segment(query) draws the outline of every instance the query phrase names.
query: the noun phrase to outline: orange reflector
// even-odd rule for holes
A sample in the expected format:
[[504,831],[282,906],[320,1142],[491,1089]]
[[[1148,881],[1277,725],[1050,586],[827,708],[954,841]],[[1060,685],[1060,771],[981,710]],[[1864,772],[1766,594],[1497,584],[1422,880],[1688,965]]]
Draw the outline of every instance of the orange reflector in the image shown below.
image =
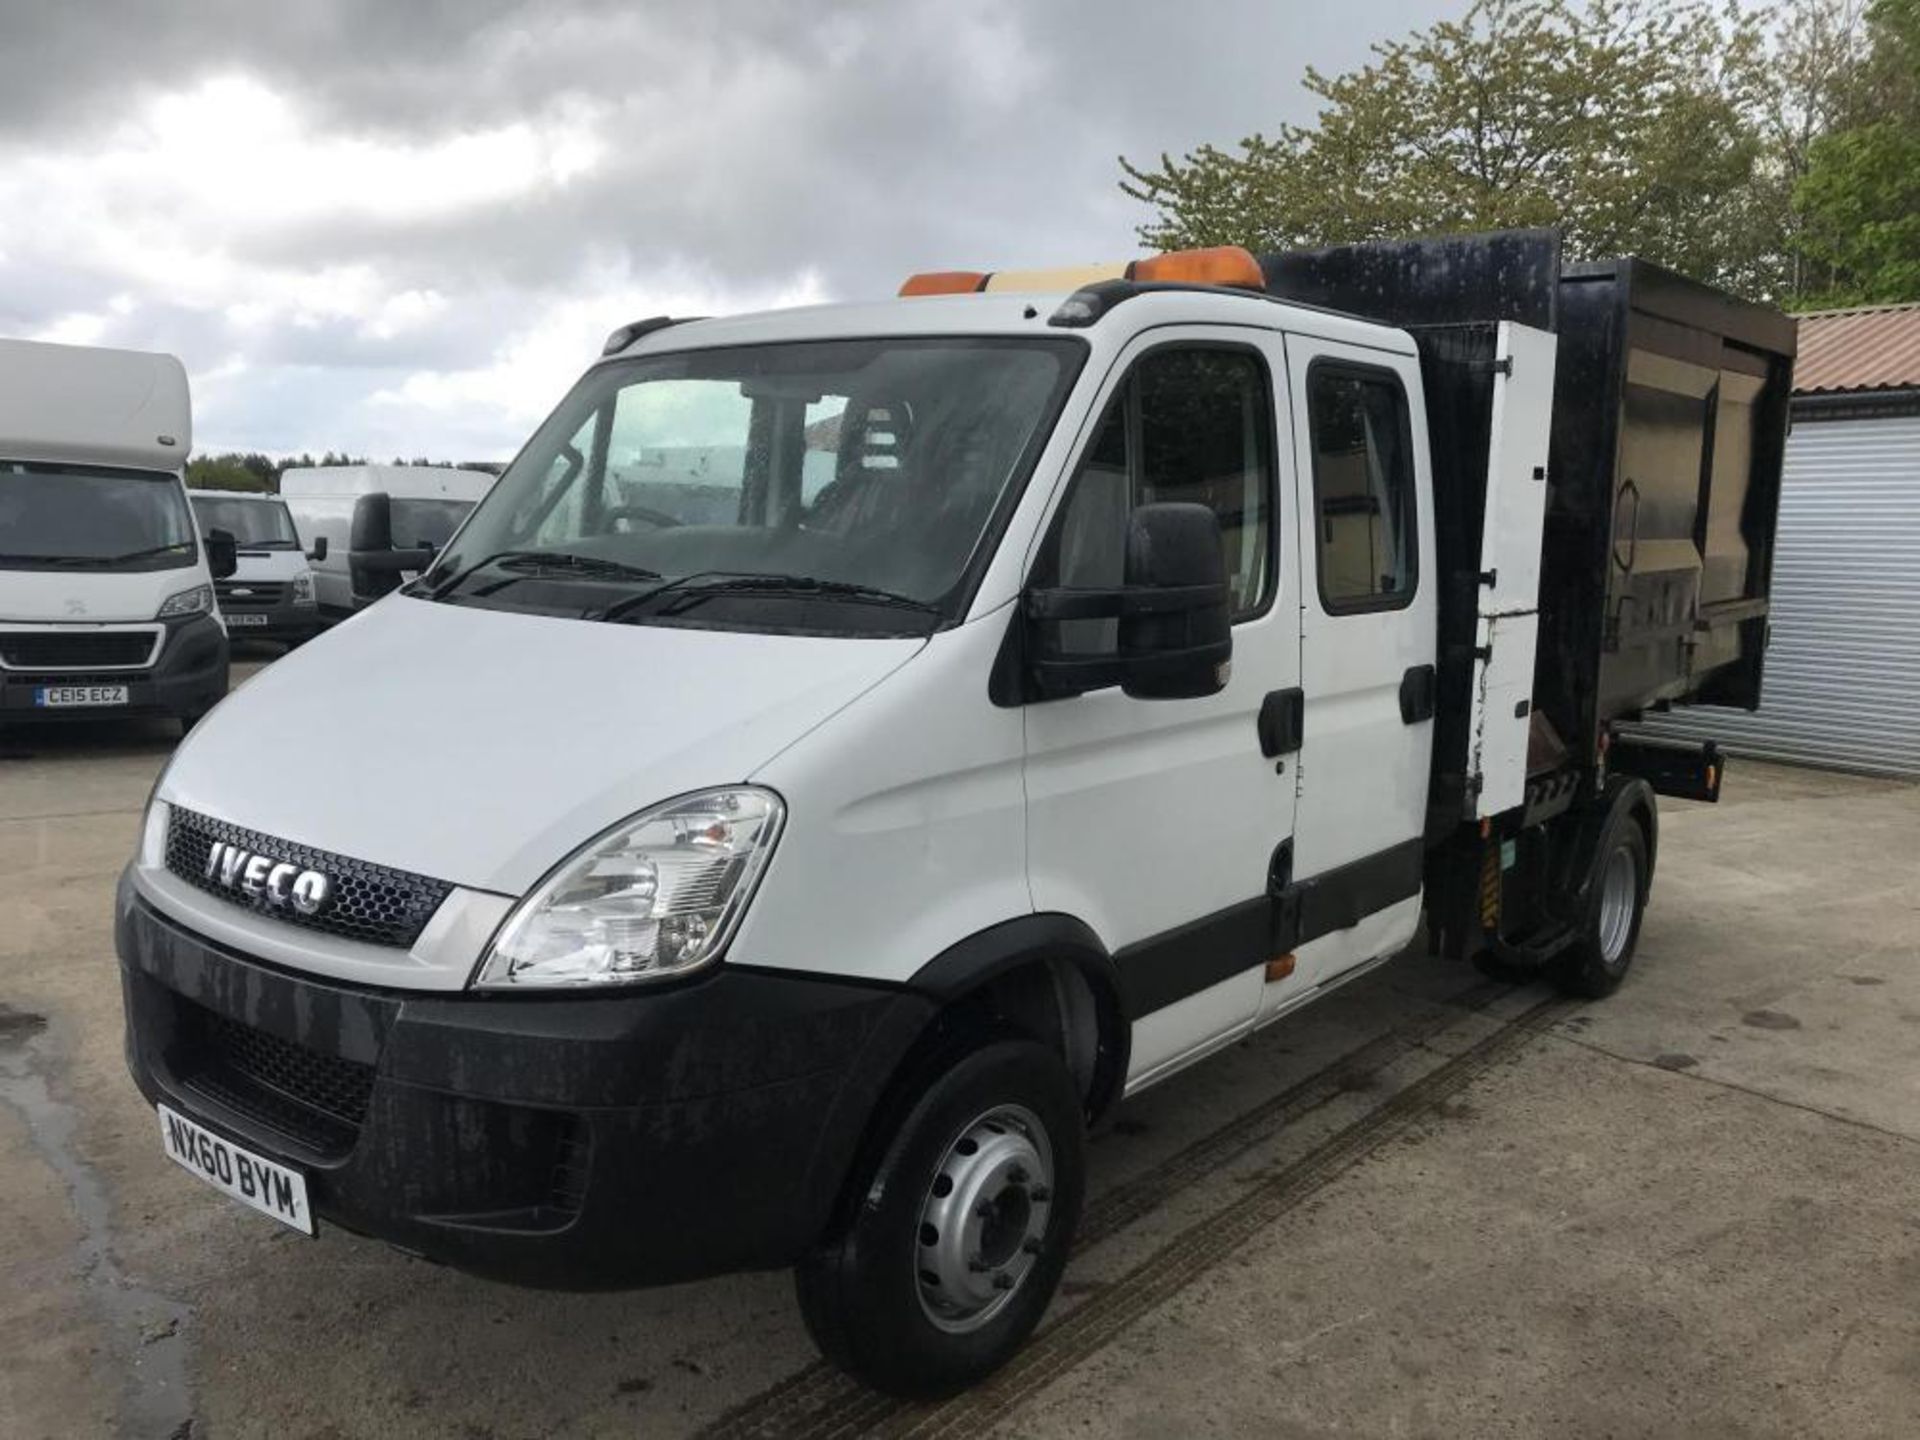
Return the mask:
[[1237,246],[1214,247],[1173,252],[1136,261],[1128,267],[1127,279],[1139,282],[1206,284],[1265,290],[1265,279],[1258,262],[1247,249]]
[[1707,788],[1710,793],[1717,788],[1717,767],[1713,766],[1708,766],[1706,772]]
[[922,272],[909,277],[898,292],[900,297],[966,293],[972,293],[983,289],[989,277],[985,272],[947,271],[943,272]]
[[1489,837],[1491,826],[1490,817],[1482,817],[1480,825],[1480,835],[1484,839]]
[[1293,974],[1296,966],[1296,957],[1292,952],[1267,961],[1265,969],[1265,978],[1268,983],[1284,980]]

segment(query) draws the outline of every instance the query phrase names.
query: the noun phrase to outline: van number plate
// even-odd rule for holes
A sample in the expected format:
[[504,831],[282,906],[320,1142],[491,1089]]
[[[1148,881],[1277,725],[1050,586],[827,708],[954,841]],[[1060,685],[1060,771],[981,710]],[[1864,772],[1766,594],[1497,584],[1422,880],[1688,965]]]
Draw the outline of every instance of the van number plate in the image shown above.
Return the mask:
[[36,707],[51,708],[84,707],[126,705],[129,699],[129,688],[125,685],[67,685],[38,687],[33,694]]
[[309,1236],[316,1234],[316,1224],[309,1208],[304,1177],[298,1172],[257,1155],[214,1134],[162,1105],[157,1107],[164,1150],[169,1157],[202,1180],[244,1204]]
[[264,612],[226,611],[224,617],[229,625],[241,627],[264,627],[270,622],[270,616]]

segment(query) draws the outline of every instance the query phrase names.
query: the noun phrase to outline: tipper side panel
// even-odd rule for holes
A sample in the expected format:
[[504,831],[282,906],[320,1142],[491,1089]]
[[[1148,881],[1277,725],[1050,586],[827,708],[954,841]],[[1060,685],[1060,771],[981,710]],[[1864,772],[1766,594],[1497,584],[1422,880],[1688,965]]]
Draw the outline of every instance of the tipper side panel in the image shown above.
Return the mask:
[[1334,247],[1261,257],[1269,293],[1408,328],[1421,348],[1431,429],[1441,584],[1441,684],[1430,835],[1460,815],[1462,675],[1448,666],[1471,619],[1472,578],[1479,570],[1490,385],[1483,380],[1496,322],[1509,320],[1558,333],[1558,355],[1541,578],[1533,769],[1594,762],[1606,723],[1675,699],[1752,706],[1758,702],[1769,576],[1793,347],[1792,320],[1632,259],[1563,268],[1558,235],[1549,230]]

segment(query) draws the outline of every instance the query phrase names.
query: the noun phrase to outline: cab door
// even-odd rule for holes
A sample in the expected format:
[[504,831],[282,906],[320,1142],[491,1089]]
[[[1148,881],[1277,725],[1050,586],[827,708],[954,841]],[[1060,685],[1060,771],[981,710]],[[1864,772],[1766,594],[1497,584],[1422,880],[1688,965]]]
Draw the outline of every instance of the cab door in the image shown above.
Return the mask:
[[1314,985],[1402,948],[1414,934],[1420,914],[1424,828],[1436,698],[1437,616],[1429,462],[1417,357],[1291,334],[1286,341],[1291,385],[1299,513],[1301,670],[1304,710],[1287,918],[1299,968]]
[[[1075,916],[1091,926],[1116,960],[1133,1029],[1129,1085],[1141,1084],[1246,1032],[1255,1020],[1272,943],[1269,865],[1293,832],[1294,791],[1290,751],[1276,749],[1260,718],[1299,681],[1299,592],[1289,544],[1293,486],[1283,482],[1291,448],[1282,341],[1274,331],[1223,327],[1155,328],[1124,351],[1106,378],[1093,421],[1029,566],[1033,584],[1105,588],[1122,584],[1127,523],[1135,505],[1173,500],[1205,503],[1219,519],[1231,591],[1233,652],[1226,687],[1211,696],[1176,700],[1131,698],[1118,687],[1026,705],[1025,722],[1030,878],[1035,909]],[[1113,620],[1057,621],[1062,652],[1110,653]]]

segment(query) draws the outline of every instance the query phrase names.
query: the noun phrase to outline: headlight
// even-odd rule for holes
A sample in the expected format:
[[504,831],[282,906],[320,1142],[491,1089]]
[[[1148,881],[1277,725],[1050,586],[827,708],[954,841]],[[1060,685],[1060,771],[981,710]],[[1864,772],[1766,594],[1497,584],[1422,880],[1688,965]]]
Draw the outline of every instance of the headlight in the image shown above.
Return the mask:
[[303,571],[294,576],[291,585],[291,598],[294,605],[314,603],[314,581],[311,572]]
[[176,593],[168,598],[158,610],[156,618],[161,620],[210,612],[214,605],[214,592],[210,585],[202,584]]
[[552,873],[515,908],[489,948],[474,983],[483,987],[547,987],[619,984],[684,974],[718,959],[746,907],[782,826],[785,808],[776,794],[754,787],[728,787],[688,795],[643,812],[585,845]]

